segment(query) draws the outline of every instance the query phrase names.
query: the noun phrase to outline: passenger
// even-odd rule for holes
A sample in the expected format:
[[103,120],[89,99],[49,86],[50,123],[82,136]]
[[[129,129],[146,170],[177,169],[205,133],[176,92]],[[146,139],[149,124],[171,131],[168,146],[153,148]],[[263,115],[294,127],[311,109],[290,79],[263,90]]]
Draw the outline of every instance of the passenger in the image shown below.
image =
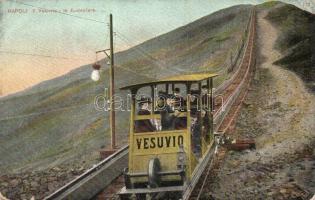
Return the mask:
[[199,108],[198,102],[199,92],[198,90],[191,90],[190,101],[190,107],[191,115],[194,116],[196,115],[197,111]]
[[202,116],[202,120],[203,128],[204,126],[203,132],[206,133],[208,132],[210,127],[209,122],[210,124],[209,113],[210,115],[209,110],[211,108],[210,101],[209,91],[207,85],[203,85],[202,88],[202,107],[204,111],[204,114]]
[[185,101],[183,97],[180,93],[180,88],[175,88],[174,91],[175,109],[179,110],[180,111],[184,111],[185,109]]
[[212,132],[213,130],[211,127],[211,120],[210,116],[208,116],[204,119],[203,124],[202,135],[208,143],[211,139],[211,135],[214,133]]
[[[180,88],[175,88],[174,91],[174,106],[175,110],[177,110],[183,112],[186,110],[186,103],[183,97],[180,93]],[[175,129],[178,130],[186,129],[187,127],[187,117],[178,117],[175,122]]]
[[175,121],[175,129],[178,130],[182,130],[187,128],[187,117],[177,117],[177,119]]
[[[156,107],[154,109],[154,113],[157,114],[161,114],[161,111],[165,108],[166,104],[167,94],[165,92],[161,91],[158,92],[158,97],[156,103]],[[157,130],[160,131],[162,130],[161,119],[155,121],[155,125]]]
[[209,96],[208,89],[207,85],[203,85],[201,90],[202,100],[202,107],[206,109],[207,108],[211,105],[209,105],[210,103],[209,98],[210,98]]
[[[166,99],[161,97],[159,98],[158,102],[158,106],[159,112],[161,116],[161,122],[162,130],[174,130],[175,128],[175,123],[179,114],[180,114],[178,110],[174,110],[174,103],[173,96],[171,95],[167,95]],[[171,115],[171,113],[174,113],[174,115]]]
[[[136,120],[135,123],[135,132],[139,133],[144,132],[152,132],[156,130],[155,126],[152,123],[150,119],[145,119],[143,120]],[[138,115],[149,115],[151,114],[149,110],[151,103],[150,99],[146,98],[142,98],[138,103],[140,108],[138,112]]]
[[191,90],[190,101],[191,121],[192,145],[193,153],[197,156],[195,157],[200,157],[201,153],[201,131],[202,133],[201,126],[201,122],[199,114],[201,108],[199,104],[199,97],[200,91],[198,90]]
[[195,157],[200,157],[201,155],[201,128],[200,119],[198,115],[194,115],[196,116],[191,117],[191,121],[192,123],[191,127],[192,139],[192,145],[193,153],[197,156]]
[[[165,92],[161,91],[158,92],[158,97],[156,103],[156,107],[154,109],[154,113],[156,114],[160,114],[163,109],[164,109],[166,104],[166,100],[167,96]],[[162,129],[161,121],[160,119],[156,119],[155,121],[154,119],[154,123],[157,131],[161,131]]]
[[161,91],[159,91],[158,94],[158,96],[156,105],[155,110],[155,114],[160,114],[160,111],[164,109],[166,105],[167,94],[165,92]]

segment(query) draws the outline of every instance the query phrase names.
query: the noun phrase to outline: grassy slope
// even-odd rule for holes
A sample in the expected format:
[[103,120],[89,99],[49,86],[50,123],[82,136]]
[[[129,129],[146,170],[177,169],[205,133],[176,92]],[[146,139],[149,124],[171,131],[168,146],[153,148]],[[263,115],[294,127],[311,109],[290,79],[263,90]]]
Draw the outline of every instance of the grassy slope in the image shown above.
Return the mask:
[[[103,93],[103,87],[108,85],[103,75],[101,82],[95,83],[88,78],[91,71],[90,66],[84,66],[63,76],[40,84],[23,92],[0,99],[0,157],[0,173],[6,173],[10,170],[33,169],[42,169],[57,164],[74,160],[89,160],[97,155],[97,150],[101,147],[109,144],[108,129],[109,131],[107,113],[95,110],[93,103],[95,96]],[[225,63],[231,52],[233,53],[241,41],[249,15],[250,6],[236,6],[210,15],[125,51],[116,54],[116,88],[141,81],[146,81],[174,74],[209,71],[218,72],[221,76],[217,84],[229,76]],[[119,144],[126,142],[128,129],[128,114],[119,112],[117,118]],[[124,95],[121,91],[117,90],[117,94]],[[108,73],[107,68],[103,73]]]
[[295,72],[304,80],[309,88],[315,91],[315,23],[315,15],[302,10],[292,5],[283,5],[271,10],[267,17],[271,22],[282,30],[277,42],[276,48],[282,52],[285,56],[276,62],[275,64],[282,65]]

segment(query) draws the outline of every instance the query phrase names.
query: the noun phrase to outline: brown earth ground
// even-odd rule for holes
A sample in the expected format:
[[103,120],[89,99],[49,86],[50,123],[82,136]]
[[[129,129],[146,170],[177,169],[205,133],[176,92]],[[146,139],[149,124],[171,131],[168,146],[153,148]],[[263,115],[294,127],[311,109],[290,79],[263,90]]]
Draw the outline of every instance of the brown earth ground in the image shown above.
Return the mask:
[[277,27],[273,27],[264,17],[267,15],[266,11],[262,11],[258,13],[258,59],[256,73],[249,92],[236,125],[236,130],[232,137],[241,138],[254,138],[256,142],[256,150],[251,151],[247,150],[243,152],[228,152],[218,174],[205,189],[203,199],[309,199],[315,192],[315,100],[315,96],[306,89],[301,79],[294,73],[273,64],[276,61],[283,56],[273,47],[278,36],[278,32]]

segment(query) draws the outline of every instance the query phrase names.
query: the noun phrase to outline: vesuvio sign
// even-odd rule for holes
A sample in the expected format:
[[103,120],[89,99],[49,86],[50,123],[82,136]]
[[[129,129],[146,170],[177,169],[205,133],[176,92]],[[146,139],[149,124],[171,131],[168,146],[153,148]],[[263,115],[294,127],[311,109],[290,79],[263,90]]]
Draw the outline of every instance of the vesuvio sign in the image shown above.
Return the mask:
[[140,138],[136,138],[135,147],[136,149],[140,150],[151,149],[170,148],[178,147],[183,144],[184,140],[184,138],[182,135],[164,136],[157,136],[152,135],[148,136]]

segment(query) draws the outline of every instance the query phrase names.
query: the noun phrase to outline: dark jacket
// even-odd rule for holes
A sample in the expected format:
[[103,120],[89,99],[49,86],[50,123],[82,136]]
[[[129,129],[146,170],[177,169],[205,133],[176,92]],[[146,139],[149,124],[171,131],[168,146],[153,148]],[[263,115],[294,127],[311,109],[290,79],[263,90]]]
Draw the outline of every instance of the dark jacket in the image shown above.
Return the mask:
[[[143,120],[139,120],[135,121],[135,132],[139,133],[144,132],[152,132],[156,130],[155,126],[153,125],[149,119],[145,119]],[[141,109],[138,111],[138,115],[150,115],[150,111]]]
[[175,100],[175,106],[174,104],[176,110],[182,111],[186,110],[186,103],[183,97],[181,96],[177,96],[173,99]]
[[172,108],[171,110],[170,106],[166,105],[163,109],[160,110],[161,118],[161,122],[162,130],[174,130],[175,128],[175,120],[177,117],[173,115],[170,115],[170,113],[173,113]]
[[198,105],[198,100],[196,97],[195,99],[192,103],[191,101],[191,106],[190,111],[191,109],[191,114],[192,116],[196,116],[197,114],[197,110],[200,109],[200,105]]

